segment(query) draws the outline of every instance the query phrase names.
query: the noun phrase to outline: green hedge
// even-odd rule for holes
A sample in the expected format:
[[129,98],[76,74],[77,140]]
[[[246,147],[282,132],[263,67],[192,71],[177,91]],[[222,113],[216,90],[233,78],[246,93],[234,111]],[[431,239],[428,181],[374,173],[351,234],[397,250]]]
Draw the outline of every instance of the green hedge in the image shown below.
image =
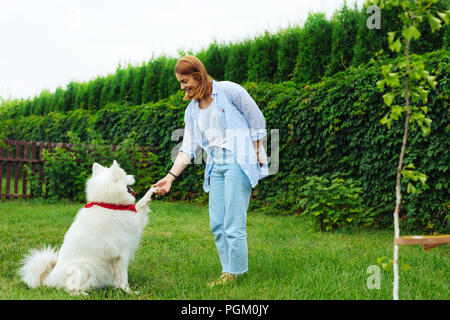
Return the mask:
[[[369,30],[366,23],[369,15],[364,7],[359,11],[356,6],[351,10],[344,2],[343,7],[336,11],[331,20],[327,20],[323,13],[310,13],[303,27],[293,26],[272,34],[267,32],[254,38],[235,43],[212,43],[207,48],[195,53],[191,52],[200,58],[212,76],[220,80],[228,80],[239,83],[250,82],[281,82],[293,79],[298,82],[315,83],[324,76],[330,76],[351,66],[355,67],[368,62],[377,53],[384,49],[382,54],[386,56],[391,55],[386,38],[388,31],[400,31],[401,27],[398,18],[400,12],[397,8],[383,9],[381,28]],[[20,99],[9,101],[5,104],[21,115],[43,115],[55,111],[67,111],[77,109],[98,110],[110,103],[125,105],[136,105],[149,102],[154,102],[166,98],[178,90],[178,84],[173,76],[174,68],[177,58],[164,56],[153,58],[139,66],[127,65],[118,67],[114,73],[103,77],[99,77],[83,83],[71,82],[64,88],[59,87],[53,92],[45,90],[32,99]],[[443,29],[432,34],[427,28],[422,28],[421,38],[412,44],[412,52],[422,54],[448,46],[448,31]],[[436,7],[445,10],[449,8],[450,0],[438,0]]]
[[[279,172],[264,179],[254,190],[251,203],[252,209],[280,214],[285,213],[299,214],[298,204],[301,188],[308,177],[339,173],[345,174],[356,180],[363,190],[364,205],[377,213],[376,225],[391,224],[395,200],[395,175],[402,134],[401,121],[397,121],[391,130],[380,124],[380,120],[386,112],[381,94],[375,84],[380,78],[380,67],[384,60],[349,69],[312,85],[300,85],[294,82],[272,83],[248,83],[244,85],[264,113],[268,129],[278,129],[280,134],[280,155]],[[153,146],[155,157],[146,172],[140,172],[138,176],[162,177],[172,164],[170,151],[183,140],[171,141],[173,130],[183,128],[183,115],[187,102],[182,100],[182,91],[156,103],[125,107],[121,105],[111,104],[98,111],[76,110],[65,113],[54,112],[44,116],[13,116],[6,109],[0,116],[0,131],[3,138],[42,141],[70,142],[66,131],[75,132],[82,141],[89,142],[91,138],[89,130],[94,129],[108,144],[119,144],[133,133],[134,144]],[[449,96],[450,50],[441,50],[423,56],[427,68],[432,74],[437,76],[438,86],[429,96],[429,116],[433,122],[430,136],[423,137],[419,129],[411,131],[405,163],[414,162],[417,168],[428,176],[427,189],[419,195],[404,194],[401,216],[403,223],[402,230],[420,229],[431,232],[444,232],[448,225],[449,191],[448,167],[450,162],[449,121]],[[168,199],[206,202],[207,196],[202,190],[204,164],[189,166],[174,185]]]

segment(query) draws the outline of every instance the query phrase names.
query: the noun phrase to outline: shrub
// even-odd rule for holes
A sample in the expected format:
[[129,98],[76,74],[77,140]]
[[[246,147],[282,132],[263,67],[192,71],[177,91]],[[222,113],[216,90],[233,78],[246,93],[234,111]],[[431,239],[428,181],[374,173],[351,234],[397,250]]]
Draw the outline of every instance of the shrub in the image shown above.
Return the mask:
[[337,174],[320,176],[312,176],[306,177],[306,183],[299,186],[298,190],[300,198],[298,204],[301,210],[301,215],[306,216],[312,216],[318,223],[322,230],[328,231],[345,226],[363,226],[368,227],[373,225],[375,220],[375,212],[364,205],[362,196],[363,190],[359,181],[351,178],[347,178],[343,175],[338,173]]

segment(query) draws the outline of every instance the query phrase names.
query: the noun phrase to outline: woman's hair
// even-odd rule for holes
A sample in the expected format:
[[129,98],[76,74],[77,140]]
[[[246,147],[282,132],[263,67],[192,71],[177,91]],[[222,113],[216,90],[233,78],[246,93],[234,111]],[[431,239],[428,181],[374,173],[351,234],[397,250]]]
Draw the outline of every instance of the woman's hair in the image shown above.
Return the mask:
[[[193,79],[198,81],[200,84],[199,88],[194,92],[194,96],[192,99],[198,100],[211,95],[212,89],[212,85],[211,83],[212,77],[208,75],[207,71],[203,64],[199,59],[192,55],[188,55],[179,59],[175,67],[175,73],[182,75],[192,75]],[[191,100],[191,98],[186,94],[183,100]]]

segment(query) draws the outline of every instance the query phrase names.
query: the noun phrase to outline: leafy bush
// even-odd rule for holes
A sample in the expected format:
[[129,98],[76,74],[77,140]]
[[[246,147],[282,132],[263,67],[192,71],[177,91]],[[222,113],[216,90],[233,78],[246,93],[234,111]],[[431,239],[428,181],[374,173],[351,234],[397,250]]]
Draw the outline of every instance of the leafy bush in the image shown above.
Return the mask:
[[78,164],[76,159],[74,153],[69,150],[57,147],[51,152],[45,149],[43,151],[43,160],[46,161],[44,165],[43,174],[45,178],[48,192],[48,197],[59,199],[68,199],[76,201],[83,201],[84,197],[85,185],[87,174]]
[[363,190],[359,181],[351,178],[347,178],[343,175],[338,173],[333,175],[315,176],[306,177],[306,183],[299,186],[299,192],[300,200],[298,201],[302,216],[313,216],[317,221],[321,229],[328,231],[345,226],[373,226],[375,219],[375,213],[373,209],[369,209],[363,202]]

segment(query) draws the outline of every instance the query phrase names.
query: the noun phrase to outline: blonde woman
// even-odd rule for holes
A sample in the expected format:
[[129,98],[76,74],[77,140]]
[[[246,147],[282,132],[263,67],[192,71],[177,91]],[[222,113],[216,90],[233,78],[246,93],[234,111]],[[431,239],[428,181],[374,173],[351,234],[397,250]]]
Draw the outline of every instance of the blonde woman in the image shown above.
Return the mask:
[[266,133],[264,116],[254,101],[243,87],[235,83],[227,81],[215,81],[210,77],[201,61],[194,56],[185,56],[178,61],[175,68],[175,75],[185,93],[184,100],[191,100],[184,114],[185,128],[183,142],[175,162],[167,175],[152,187],[159,187],[158,194],[163,195],[170,191],[173,180],[177,179],[195,155],[195,150],[198,144],[205,150],[208,156],[205,171],[203,188],[209,195],[209,205],[210,225],[222,267],[222,273],[219,278],[208,285],[213,286],[227,283],[236,279],[240,275],[248,271],[248,257],[246,223],[246,216],[252,188],[256,186],[259,180],[268,175],[267,160],[262,141]]

